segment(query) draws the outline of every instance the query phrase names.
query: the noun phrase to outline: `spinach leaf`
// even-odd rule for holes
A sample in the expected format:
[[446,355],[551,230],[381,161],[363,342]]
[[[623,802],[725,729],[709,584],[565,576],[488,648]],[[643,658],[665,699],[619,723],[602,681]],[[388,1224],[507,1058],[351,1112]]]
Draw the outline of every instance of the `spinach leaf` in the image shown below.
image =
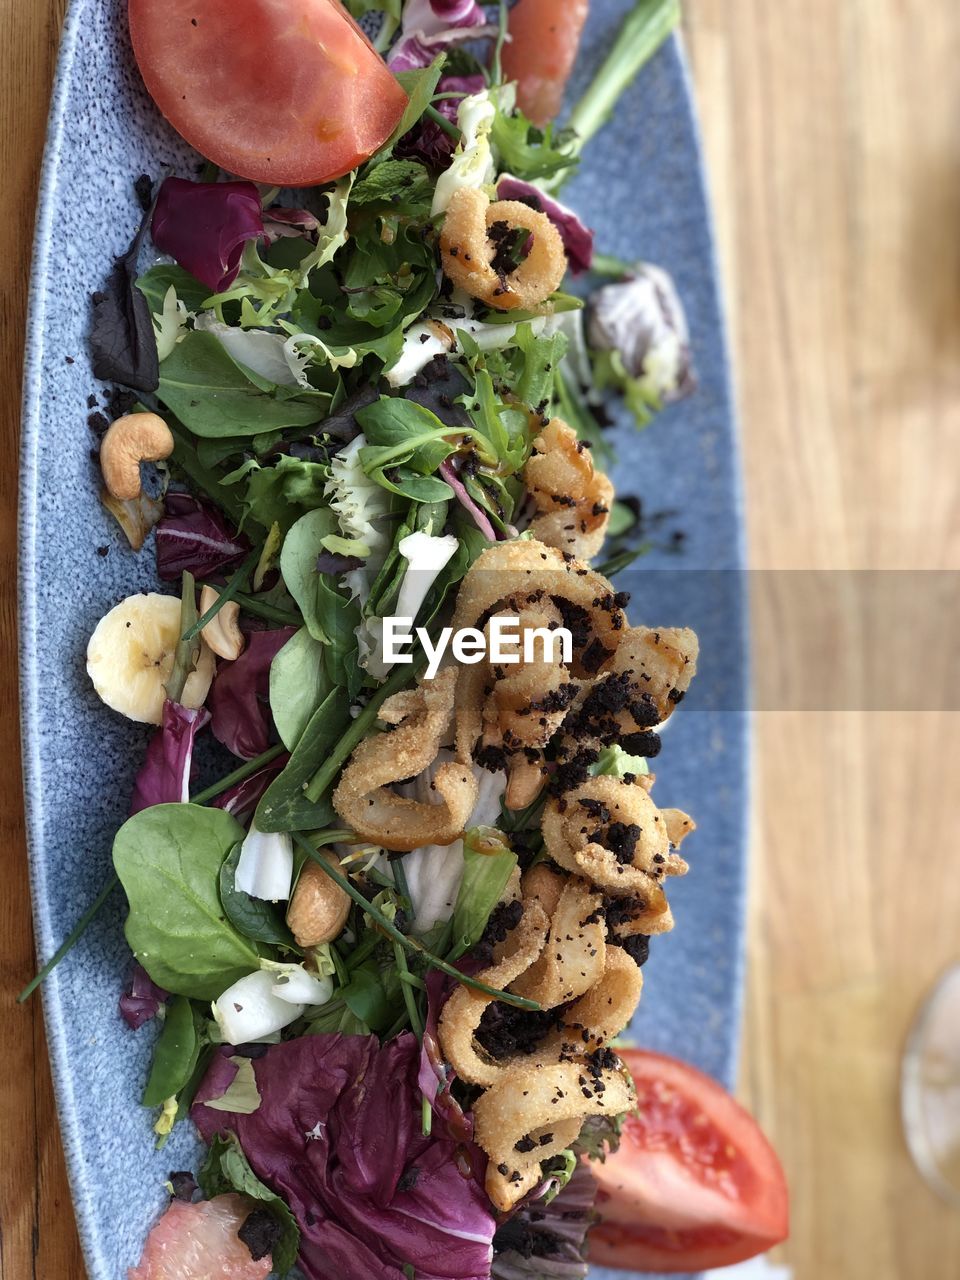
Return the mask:
[[163,1026],[154,1048],[152,1067],[142,1098],[142,1105],[149,1107],[160,1106],[168,1099],[178,1094],[188,1082],[196,1067],[203,1041],[200,1021],[188,999],[179,995],[168,1003]]
[[408,104],[395,131],[381,149],[370,159],[369,166],[374,166],[388,159],[392,154],[397,142],[417,124],[432,101],[446,58],[442,53],[426,68],[396,73],[396,78],[408,96]]
[[[404,466],[424,476],[431,476],[456,447],[445,438],[452,434],[450,427],[422,405],[402,397],[383,396],[379,401],[359,411],[356,416],[362,427],[368,443],[359,453],[361,464],[368,475],[376,478],[388,468]],[[475,434],[468,429],[464,434],[468,436]]]
[[126,253],[116,259],[104,289],[94,295],[94,312],[91,336],[94,376],[102,380],[116,382],[142,392],[154,392],[159,385],[159,358],[151,311],[146,298],[137,287],[137,260],[152,216],[152,207],[144,215],[139,228]]
[[325,411],[326,393],[299,393],[289,398],[281,398],[276,387],[235,362],[213,334],[189,329],[162,365],[157,396],[196,435],[209,437],[258,435],[270,429],[305,426],[320,421]]
[[402,160],[387,160],[370,170],[354,187],[351,194],[351,205],[359,205],[386,202],[394,206],[432,201],[435,183],[425,166],[418,161],[406,159]]
[[223,863],[219,875],[219,891],[224,913],[231,924],[243,935],[255,943],[273,944],[290,950],[297,950],[292,934],[286,924],[283,912],[273,903],[255,898],[236,888],[235,877],[242,847],[238,843],[231,851]]
[[326,825],[334,815],[329,800],[322,797],[314,803],[304,794],[304,788],[328,757],[349,723],[349,696],[345,688],[337,687],[332,690],[313,714],[282,773],[272,782],[261,800],[256,813],[256,824],[264,832],[312,830]]
[[515,335],[515,350],[522,354],[522,363],[519,375],[514,385],[515,392],[523,403],[533,409],[543,406],[549,406],[553,399],[556,373],[567,349],[568,341],[565,334],[558,332],[546,337],[535,336],[530,324],[520,324]]
[[468,951],[481,937],[490,915],[499,900],[517,864],[517,856],[504,842],[502,833],[495,829],[482,827],[469,830],[464,837],[465,870],[454,908],[452,957],[456,958]]
[[340,593],[335,578],[318,570],[318,556],[325,550],[324,539],[339,536],[339,526],[335,514],[327,507],[306,513],[294,524],[285,538],[280,559],[281,572],[287,588],[299,607],[311,636],[322,644],[331,646],[340,661],[354,642],[354,630],[359,622],[359,607]]
[[324,487],[329,473],[325,464],[305,460],[283,453],[272,466],[262,466],[255,462],[247,465],[242,474],[235,472],[236,483],[244,486],[243,506],[248,516],[267,529],[277,524],[283,533],[287,532],[305,512],[325,506]]
[[270,670],[270,706],[279,736],[289,751],[293,751],[299,742],[311,717],[330,691],[324,670],[324,646],[311,636],[308,628],[302,627],[275,657]]
[[137,280],[137,286],[146,298],[152,313],[158,315],[162,313],[164,299],[169,288],[173,286],[180,301],[184,303],[188,311],[197,312],[201,309],[202,303],[211,296],[210,289],[181,267],[173,264],[162,264],[152,267]]
[[395,976],[395,970],[381,973],[375,960],[371,959],[352,972],[350,983],[338,990],[338,998],[343,1000],[352,1014],[373,1031],[385,1031],[395,1023],[399,1012],[399,983]]
[[179,425],[167,418],[175,442],[174,451],[170,461],[195,490],[207,497],[229,516],[233,524],[239,527],[243,517],[243,506],[232,491],[221,483],[220,477],[203,463],[193,442]]
[[198,1183],[206,1199],[234,1191],[259,1201],[278,1221],[282,1234],[272,1256],[274,1272],[284,1277],[296,1263],[300,1242],[300,1233],[294,1216],[284,1200],[265,1185],[253,1172],[236,1135],[230,1131],[216,1136],[210,1146],[206,1160],[198,1175]]
[[113,845],[113,861],[131,907],[124,930],[129,946],[154,982],[173,993],[212,1001],[234,982],[259,967],[260,954],[224,917],[218,891],[219,870],[230,849],[244,838],[243,828],[226,811],[187,804],[161,804],[146,809],[130,818],[118,832]]

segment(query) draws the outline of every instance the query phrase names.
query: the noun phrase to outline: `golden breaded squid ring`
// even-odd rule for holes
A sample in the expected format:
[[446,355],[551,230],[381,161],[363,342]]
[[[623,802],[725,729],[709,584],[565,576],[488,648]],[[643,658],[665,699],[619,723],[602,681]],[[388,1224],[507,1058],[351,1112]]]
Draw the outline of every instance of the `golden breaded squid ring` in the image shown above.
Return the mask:
[[[563,869],[585,877],[617,897],[639,896],[647,905],[651,926],[669,910],[661,884],[663,876],[684,874],[688,868],[684,860],[672,852],[668,824],[644,786],[601,775],[586,782],[560,799],[550,798],[543,813],[542,829],[547,852]],[[608,848],[600,841],[611,840],[614,830],[617,834],[617,849]],[[678,811],[671,811],[670,823],[676,829]]]
[[[651,628],[642,626],[626,629],[615,652],[602,666],[600,673],[627,674],[655,704],[660,724],[667,720],[688,689],[696,673],[699,646],[696,634],[688,628]],[[634,732],[636,728],[631,719],[623,718],[624,733]]]
[[[450,280],[471,295],[498,310],[537,310],[559,287],[568,268],[562,237],[545,214],[517,201],[499,201],[492,203],[481,189],[468,188],[458,190],[450,201],[440,237],[443,270]],[[498,241],[514,227],[533,233],[526,256],[514,268],[511,264],[497,265]]]
[[[607,1067],[587,1074],[584,1063],[518,1064],[501,1074],[497,1081],[479,1098],[474,1107],[475,1138],[490,1158],[485,1182],[488,1195],[498,1210],[508,1210],[536,1185],[540,1178],[540,1161],[565,1148],[575,1138],[588,1115],[621,1115],[635,1104],[634,1090],[625,1072]],[[553,1141],[540,1145],[539,1138],[552,1133]],[[534,1145],[530,1151],[523,1150],[531,1139]]]
[[[474,1040],[484,1012],[494,998],[472,988],[460,985],[451,995],[444,1006],[439,1023],[439,1038],[442,1052],[459,1077],[468,1083],[485,1086],[493,1083],[506,1068],[480,1050]],[[524,902],[524,912],[517,926],[499,949],[503,953],[493,966],[478,975],[479,980],[502,991],[536,960],[543,948],[549,927],[549,919],[538,902],[532,900]]]
[[463,579],[451,625],[455,630],[475,626],[482,615],[488,615],[502,602],[514,597],[528,597],[537,590],[581,609],[588,615],[591,639],[610,655],[614,653],[626,629],[623,610],[611,603],[615,594],[609,580],[577,560],[565,560],[561,552],[534,539],[520,539],[500,542],[481,553]]
[[393,784],[423,773],[434,761],[452,722],[458,671],[452,666],[414,690],[388,697],[380,711],[380,719],[398,726],[392,731],[365,739],[355,750],[343,773],[332,800],[337,813],[359,836],[386,849],[405,852],[427,845],[450,845],[461,836],[477,802],[478,784],[471,765],[448,761],[437,768],[432,785],[441,803],[425,803],[399,796],[388,788]]
[[583,560],[590,560],[599,553],[604,540],[614,497],[614,486],[606,475],[595,468],[590,451],[562,419],[553,418],[533,442],[533,451],[523,471],[524,483],[538,510],[530,525],[532,535],[546,544],[570,553]]
[[511,991],[538,1002],[545,1008],[552,1008],[582,996],[599,982],[605,973],[606,929],[602,914],[602,897],[583,878],[571,877],[563,887],[552,915],[547,941],[538,959],[512,982]]
[[569,1053],[588,1053],[612,1040],[628,1026],[639,1004],[643,983],[642,971],[629,954],[620,947],[608,945],[605,952],[602,977],[565,1011],[559,1030],[551,1034],[544,1043],[544,1052]]

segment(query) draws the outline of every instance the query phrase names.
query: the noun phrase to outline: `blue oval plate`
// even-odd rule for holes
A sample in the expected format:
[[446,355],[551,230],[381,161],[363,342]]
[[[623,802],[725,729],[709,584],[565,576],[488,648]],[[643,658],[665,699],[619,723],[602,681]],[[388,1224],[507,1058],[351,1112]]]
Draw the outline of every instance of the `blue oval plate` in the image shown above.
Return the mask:
[[[29,318],[22,444],[20,589],[23,752],[36,933],[41,958],[49,957],[109,876],[111,839],[126,816],[132,778],[145,749],[145,731],[101,706],[85,674],[85,645],[99,617],[123,595],[156,587],[152,553],[134,556],[100,506],[87,422],[87,395],[103,390],[92,378],[87,348],[90,300],[140,219],[131,185],[139,173],[190,172],[195,158],[165,124],[142,88],[127,42],[124,0],[73,0],[63,35],[42,178]],[[666,411],[643,435],[622,423],[614,435],[618,492],[641,494],[648,509],[675,511],[659,532],[683,531],[682,553],[657,547],[619,583],[634,591],[633,620],[695,626],[702,637],[703,667],[658,761],[660,803],[681,804],[698,817],[691,875],[671,888],[677,932],[655,943],[634,1036],[641,1044],[691,1060],[729,1083],[733,1075],[740,1008],[747,763],[739,486],[725,347],[697,135],[683,50],[675,39],[651,62],[589,154],[567,196],[597,229],[604,251],[660,263],[673,273],[688,311],[700,384],[695,397]],[[164,1202],[163,1179],[196,1161],[196,1141],[183,1125],[162,1153],[155,1152],[148,1114],[138,1106],[153,1032],[131,1033],[117,1016],[117,998],[130,960],[122,934],[123,902],[119,891],[44,989],[45,1014],[63,1137],[87,1268],[93,1280],[121,1280],[138,1260],[145,1232]],[[578,75],[586,81],[627,7],[627,0],[595,0]]]

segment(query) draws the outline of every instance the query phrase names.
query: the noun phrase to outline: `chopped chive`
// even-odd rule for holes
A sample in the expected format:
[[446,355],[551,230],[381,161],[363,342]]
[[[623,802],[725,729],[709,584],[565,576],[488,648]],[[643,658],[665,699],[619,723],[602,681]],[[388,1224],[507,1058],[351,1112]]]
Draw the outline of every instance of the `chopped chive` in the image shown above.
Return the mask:
[[314,804],[320,800],[332,783],[342,766],[376,721],[379,710],[385,700],[413,680],[417,670],[414,665],[404,665],[398,667],[384,683],[373,693],[368,703],[351,723],[328,758],[304,789],[305,796]]
[[541,1006],[537,1002],[490,986],[464,974],[453,965],[433,954],[417,941],[406,936],[345,877],[335,870],[299,832],[293,832],[294,839],[327,876],[337,883],[358,906],[377,923],[381,930],[390,938],[408,951],[419,955],[427,966],[438,969],[464,985],[518,1008],[534,1011],[541,1011]]
[[301,627],[303,623],[302,617],[298,614],[280,608],[260,600],[254,595],[250,595],[238,589],[233,597],[243,610],[255,616],[286,626]]
[[17,998],[18,1003],[24,1003],[52,972],[77,942],[100,911],[119,883],[119,877],[113,872],[110,879],[84,914],[79,919],[64,941],[54,954],[20,993]]
[[401,983],[402,994],[412,1029],[417,1038],[422,1041],[424,1027],[418,1006],[415,993],[408,980],[413,977],[406,962],[406,958],[403,948],[399,942],[394,941],[393,946],[397,967]]
[[452,138],[458,142],[462,141],[462,132],[457,125],[452,122],[430,103],[425,109],[425,116],[428,118]]
[[613,278],[623,278],[635,272],[635,268],[625,261],[612,255],[598,253],[594,253],[589,270],[595,274]]
[[247,762],[191,798],[191,804],[204,805],[237,784],[247,779],[285,752],[286,748],[282,743],[278,743]]
[[246,583],[259,561],[261,551],[255,548],[232,576],[229,583],[222,589],[217,586],[218,598],[212,606],[183,633],[182,638],[184,643],[191,641],[214,619],[224,605],[229,602]]
[[566,125],[577,134],[576,145],[578,154],[611,117],[618,101],[643,67],[662,45],[681,20],[680,0],[639,0],[624,21],[604,61],[586,92],[572,111]]
[[171,701],[177,703],[181,701],[186,682],[195,668],[200,648],[199,642],[195,638],[197,632],[194,626],[197,616],[194,576],[186,570],[182,576],[181,612],[180,623],[181,635],[176,647],[172,669],[167,683],[164,687],[166,696]]
[[508,0],[499,0],[498,25],[498,31],[491,68],[491,80],[494,86],[499,86],[503,79],[502,70],[502,53],[508,31],[509,9]]

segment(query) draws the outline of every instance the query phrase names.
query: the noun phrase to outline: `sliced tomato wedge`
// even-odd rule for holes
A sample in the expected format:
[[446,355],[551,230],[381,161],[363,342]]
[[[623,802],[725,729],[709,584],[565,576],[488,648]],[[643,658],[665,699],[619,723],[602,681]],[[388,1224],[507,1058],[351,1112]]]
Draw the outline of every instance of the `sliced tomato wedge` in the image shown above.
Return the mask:
[[589,0],[518,0],[509,17],[510,41],[504,46],[502,61],[505,78],[518,82],[518,107],[537,125],[543,126],[555,118],[561,108],[564,91],[575,61],[589,8]]
[[597,1207],[602,1222],[589,1233],[589,1255],[592,1262],[617,1268],[665,1273],[694,1271],[727,1265],[753,1257],[785,1239],[788,1233],[788,1191],[779,1159],[752,1117],[716,1081],[676,1059],[638,1050],[622,1050],[622,1056],[637,1086],[638,1108],[626,1121],[619,1152],[590,1166],[599,1184]]
[[358,26],[336,0],[128,0],[129,23],[134,52],[147,89],[173,127],[206,158],[239,177],[275,185],[305,186],[325,182],[347,173],[381,146],[397,126],[408,101],[404,92]]

